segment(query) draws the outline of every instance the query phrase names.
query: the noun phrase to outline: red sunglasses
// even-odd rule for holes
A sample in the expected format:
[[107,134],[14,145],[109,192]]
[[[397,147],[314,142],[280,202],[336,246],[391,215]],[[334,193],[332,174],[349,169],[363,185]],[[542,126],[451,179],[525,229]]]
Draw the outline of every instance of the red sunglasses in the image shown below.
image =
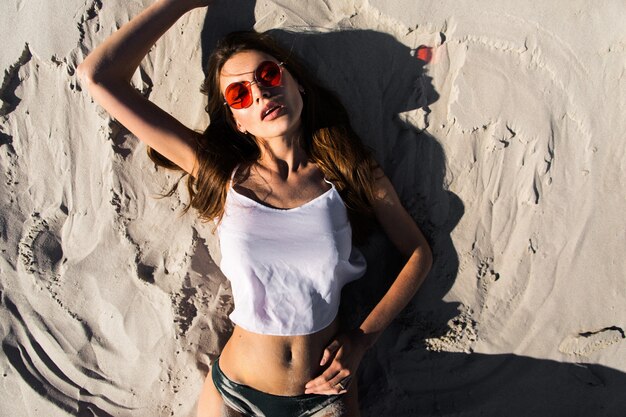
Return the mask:
[[225,103],[234,109],[241,109],[250,107],[253,101],[251,86],[256,83],[263,87],[268,88],[280,86],[282,79],[282,67],[284,63],[277,63],[270,61],[265,61],[260,63],[253,73],[254,77],[254,81],[242,81],[229,84],[224,93]]

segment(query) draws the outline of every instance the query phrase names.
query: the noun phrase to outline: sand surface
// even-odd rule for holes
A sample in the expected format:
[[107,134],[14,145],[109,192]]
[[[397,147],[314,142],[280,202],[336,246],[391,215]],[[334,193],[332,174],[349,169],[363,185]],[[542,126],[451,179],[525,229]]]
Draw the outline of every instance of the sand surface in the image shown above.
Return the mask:
[[[132,81],[139,90],[192,128],[203,129],[207,122],[201,93],[202,64],[216,38],[235,28],[275,29],[278,39],[303,57],[317,77],[340,94],[363,141],[373,148],[407,208],[433,243],[435,268],[417,296],[364,359],[360,372],[363,416],[626,416],[626,4],[622,1],[472,1],[354,0],[253,2],[237,0],[188,14],[155,45]],[[167,199],[156,198],[177,180],[177,175],[154,169],[141,143],[101,110],[80,86],[74,70],[90,50],[151,2],[144,1],[4,1],[0,15],[2,85],[0,119],[0,416],[192,416],[203,378],[233,329],[227,317],[232,305],[230,286],[219,270],[219,247],[210,227],[189,214],[181,216],[186,193]],[[346,289],[346,312],[357,321],[389,286],[399,261],[387,240],[376,235],[364,249],[370,264],[368,276]]]

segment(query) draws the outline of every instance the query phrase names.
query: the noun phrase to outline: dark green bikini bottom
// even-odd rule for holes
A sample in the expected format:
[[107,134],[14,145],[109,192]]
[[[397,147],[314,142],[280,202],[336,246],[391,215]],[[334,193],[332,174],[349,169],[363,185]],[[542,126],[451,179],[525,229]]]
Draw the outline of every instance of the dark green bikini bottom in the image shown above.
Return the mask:
[[228,378],[219,367],[219,357],[212,366],[212,379],[216,388],[221,395],[226,405],[246,416],[265,417],[308,417],[330,405],[342,397],[342,395],[329,395],[305,394],[294,396],[282,396],[265,393],[248,386],[236,383]]

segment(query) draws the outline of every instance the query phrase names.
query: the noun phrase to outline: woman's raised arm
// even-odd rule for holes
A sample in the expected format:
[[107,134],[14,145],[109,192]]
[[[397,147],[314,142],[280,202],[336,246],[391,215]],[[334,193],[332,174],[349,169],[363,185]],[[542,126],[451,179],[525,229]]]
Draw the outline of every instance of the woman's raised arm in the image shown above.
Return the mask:
[[108,38],[92,52],[77,68],[78,75],[86,84],[88,90],[93,97],[105,110],[145,143],[186,171],[193,175],[196,162],[194,138],[197,133],[185,126],[169,114],[142,96],[130,83],[130,79],[142,60],[156,41],[185,13],[195,8],[211,5],[212,0],[158,0]]

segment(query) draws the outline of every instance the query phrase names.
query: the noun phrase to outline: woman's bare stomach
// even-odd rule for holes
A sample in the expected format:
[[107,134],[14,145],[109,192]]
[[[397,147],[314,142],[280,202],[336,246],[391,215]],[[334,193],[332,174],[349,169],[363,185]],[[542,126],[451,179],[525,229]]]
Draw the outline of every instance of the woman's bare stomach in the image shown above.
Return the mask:
[[338,319],[336,318],[330,325],[316,333],[300,336],[272,336],[253,333],[236,326],[219,359],[220,367],[226,376],[236,382],[269,394],[289,396],[300,395],[304,393],[306,383],[321,374],[325,368],[319,365],[324,349],[337,333],[339,328]]

